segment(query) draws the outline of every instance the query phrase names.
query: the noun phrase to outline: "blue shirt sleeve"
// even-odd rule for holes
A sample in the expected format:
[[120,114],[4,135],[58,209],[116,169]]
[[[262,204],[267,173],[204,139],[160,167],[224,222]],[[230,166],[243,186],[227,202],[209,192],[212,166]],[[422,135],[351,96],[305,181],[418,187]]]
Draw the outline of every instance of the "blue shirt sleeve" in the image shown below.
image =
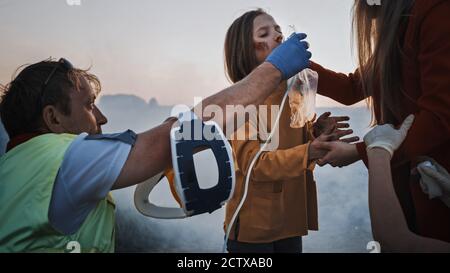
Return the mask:
[[92,137],[84,133],[75,138],[66,152],[55,182],[48,214],[50,223],[56,230],[64,234],[72,234],[76,232],[82,224],[88,215],[97,205],[99,201],[105,198],[113,186],[119,175],[127,159],[133,145],[114,137]]

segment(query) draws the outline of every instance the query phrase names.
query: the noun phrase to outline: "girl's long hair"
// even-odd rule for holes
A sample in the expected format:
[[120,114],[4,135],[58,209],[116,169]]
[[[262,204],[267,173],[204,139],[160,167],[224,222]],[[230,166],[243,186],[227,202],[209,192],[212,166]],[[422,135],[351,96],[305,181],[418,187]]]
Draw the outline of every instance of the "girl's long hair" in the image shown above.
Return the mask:
[[[357,49],[357,55],[360,69],[359,71],[364,92],[367,98],[367,102],[372,111],[372,125],[379,123],[397,123],[401,121],[402,117],[402,105],[401,100],[406,99],[402,87],[402,61],[403,54],[402,49],[404,32],[414,0],[381,0],[381,5],[372,5],[366,0],[355,0],[353,8],[353,36]],[[381,119],[377,121],[374,112],[374,103],[380,109]],[[374,92],[378,89],[381,92]]]
[[227,31],[224,47],[225,70],[228,79],[233,83],[235,83],[241,80],[251,73],[259,64],[257,60],[253,38],[253,25],[254,19],[258,16],[266,13],[261,9],[257,9],[245,13],[234,21]]

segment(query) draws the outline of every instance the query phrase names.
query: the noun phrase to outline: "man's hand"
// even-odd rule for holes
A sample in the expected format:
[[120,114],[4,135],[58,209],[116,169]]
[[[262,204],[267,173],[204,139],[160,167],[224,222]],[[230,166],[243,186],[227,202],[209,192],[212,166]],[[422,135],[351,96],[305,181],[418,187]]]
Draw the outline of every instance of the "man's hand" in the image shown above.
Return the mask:
[[365,142],[368,150],[375,148],[380,148],[384,149],[389,152],[392,158],[394,153],[400,146],[403,142],[406,137],[409,130],[413,124],[415,118],[414,115],[409,115],[398,130],[393,127],[394,126],[389,124],[377,126],[364,137]]
[[267,57],[266,62],[270,63],[274,66],[281,72],[283,81],[292,77],[301,71],[309,67],[312,54],[308,51],[309,45],[306,41],[302,41],[308,36],[302,33],[291,35],[285,42],[281,44],[273,50],[271,54]]
[[344,167],[350,165],[354,163],[360,159],[355,144],[351,144],[341,141],[336,141],[332,142],[320,142],[315,145],[319,149],[325,150],[327,151],[326,155],[317,162],[318,166],[323,166],[329,164],[334,167]]

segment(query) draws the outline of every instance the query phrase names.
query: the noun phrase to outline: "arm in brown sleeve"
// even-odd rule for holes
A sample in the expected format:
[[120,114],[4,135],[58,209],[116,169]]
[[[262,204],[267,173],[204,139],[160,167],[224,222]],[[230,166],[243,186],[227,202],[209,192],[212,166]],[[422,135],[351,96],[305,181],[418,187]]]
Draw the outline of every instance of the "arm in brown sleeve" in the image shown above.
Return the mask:
[[351,73],[347,75],[342,73],[337,73],[333,71],[327,69],[312,61],[310,68],[315,71],[319,74],[318,91],[319,94],[330,98],[336,101],[345,105],[352,105],[366,98],[362,89],[362,88],[358,71]]

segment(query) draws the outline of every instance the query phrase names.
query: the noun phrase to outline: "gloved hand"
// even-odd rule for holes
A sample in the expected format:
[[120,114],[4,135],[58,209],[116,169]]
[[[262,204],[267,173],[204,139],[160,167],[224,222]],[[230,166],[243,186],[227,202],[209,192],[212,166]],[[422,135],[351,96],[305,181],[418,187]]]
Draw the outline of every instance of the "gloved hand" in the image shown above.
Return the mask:
[[417,165],[417,170],[420,174],[420,185],[424,193],[428,195],[430,199],[439,198],[450,208],[450,175],[446,169],[434,160],[431,158],[423,157],[418,159],[424,161]]
[[414,115],[409,115],[405,120],[402,125],[398,130],[393,127],[393,125],[389,124],[377,126],[364,137],[364,140],[368,150],[374,148],[382,148],[388,151],[392,157],[394,153],[400,146],[403,142],[407,135],[408,130],[410,129],[414,121]]
[[266,61],[270,63],[276,67],[282,74],[282,79],[286,80],[290,78],[298,73],[304,69],[309,67],[310,63],[309,58],[310,60],[312,53],[306,50],[310,47],[306,41],[302,41],[308,36],[302,33],[293,33],[286,41],[275,48],[267,58]]

